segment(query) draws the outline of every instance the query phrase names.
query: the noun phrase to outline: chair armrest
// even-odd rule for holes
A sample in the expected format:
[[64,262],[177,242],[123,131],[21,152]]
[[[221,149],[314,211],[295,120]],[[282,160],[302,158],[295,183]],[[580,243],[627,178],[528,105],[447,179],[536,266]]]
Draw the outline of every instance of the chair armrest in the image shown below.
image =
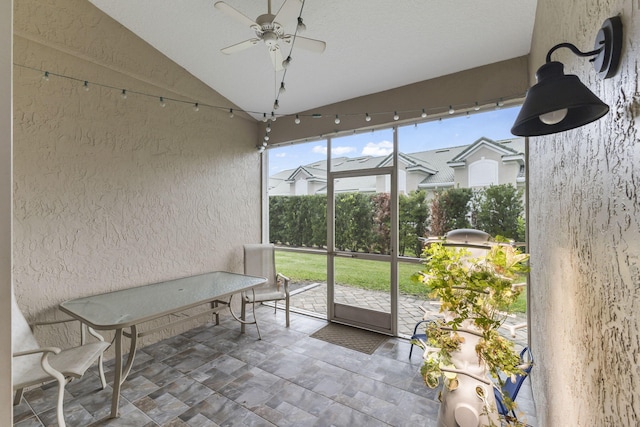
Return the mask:
[[100,341],[104,341],[104,337],[95,331],[94,329],[83,323],[78,319],[72,318],[68,318],[66,319],[34,322],[29,324],[29,326],[33,332],[34,327],[39,326],[43,326],[74,322],[76,321],[80,323],[81,345],[85,345],[86,339],[85,326],[90,335],[91,335]]
[[433,322],[433,320],[422,320],[418,322],[417,322],[414,328],[413,334],[414,336],[417,332],[419,326],[423,324],[428,323],[426,324]]
[[276,280],[281,279],[282,279],[283,283],[284,283],[285,293],[289,294],[289,287],[290,279],[286,276],[280,273],[277,273],[276,276]]
[[57,320],[45,321],[41,321],[30,323],[29,325],[32,329],[36,326],[52,325],[62,323],[66,323],[74,321],[78,321],[78,319],[70,318],[66,319]]
[[59,354],[61,351],[61,349],[56,347],[43,347],[45,348],[40,348],[36,349],[13,353],[12,355],[13,357],[17,357],[40,353],[44,353],[46,355],[49,353]]
[[[44,347],[42,348],[36,349],[13,353],[13,357],[19,360],[20,356],[26,356],[35,354],[42,353],[40,360],[40,365],[43,371],[52,377],[56,379],[61,386],[62,387],[65,382],[65,376],[62,372],[55,368],[51,366],[49,361],[49,357],[51,353],[56,354],[61,354],[61,349],[54,347]],[[17,387],[14,381],[14,387],[22,389],[23,387],[19,385]],[[18,384],[22,381],[18,380]]]

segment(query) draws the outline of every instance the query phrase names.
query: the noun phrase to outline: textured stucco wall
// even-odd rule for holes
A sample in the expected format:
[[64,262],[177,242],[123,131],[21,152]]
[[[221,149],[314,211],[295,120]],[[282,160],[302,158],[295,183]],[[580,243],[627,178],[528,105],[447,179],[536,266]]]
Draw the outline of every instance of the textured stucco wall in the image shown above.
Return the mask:
[[[7,325],[11,323],[11,305],[10,301],[11,283],[11,168],[12,100],[11,96],[12,90],[11,82],[12,66],[12,1],[5,1],[0,3],[0,324]],[[8,425],[12,422],[11,350],[11,328],[3,326],[0,330],[0,390],[0,423]]]
[[[63,300],[214,270],[242,271],[242,243],[260,240],[260,165],[256,145],[256,122],[237,116],[231,120],[225,111],[203,107],[196,113],[191,105],[168,102],[164,109],[159,106],[158,98],[135,95],[133,91],[224,106],[230,103],[90,4],[81,0],[24,0],[15,4],[14,87],[14,275],[16,296],[28,319],[60,318],[55,306]],[[73,338],[72,332],[40,328],[39,339],[64,345],[61,334]],[[121,97],[121,91],[92,85],[87,93],[82,88],[83,79],[131,90],[126,100]],[[45,82],[41,73],[22,66],[32,67],[79,78],[80,82],[53,76]],[[145,344],[176,332],[151,335]]]
[[531,342],[537,363],[532,376],[539,423],[543,426],[635,426],[640,424],[640,363],[640,259],[640,146],[638,137],[640,106],[638,58],[640,54],[640,3],[636,0],[595,0],[573,1],[539,0],[530,62],[532,75],[543,62],[549,47],[568,40],[583,50],[592,49],[596,33],[606,18],[620,14],[624,25],[624,49],[619,73],[614,78],[602,81],[597,78],[590,63],[573,55],[565,49],[556,52],[552,58],[564,62],[566,72],[578,75],[585,84],[611,107],[609,114],[597,122],[578,129],[546,137],[531,138],[529,144],[529,179],[530,197],[529,237],[531,257]]

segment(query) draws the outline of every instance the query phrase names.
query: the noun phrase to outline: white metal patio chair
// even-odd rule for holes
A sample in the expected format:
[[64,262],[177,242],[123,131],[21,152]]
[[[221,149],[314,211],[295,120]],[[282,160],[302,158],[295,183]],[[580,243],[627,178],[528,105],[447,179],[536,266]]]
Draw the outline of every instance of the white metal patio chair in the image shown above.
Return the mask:
[[290,300],[289,285],[290,279],[282,274],[276,272],[275,261],[275,248],[273,244],[246,244],[244,247],[244,273],[248,275],[263,277],[267,279],[266,283],[255,288],[255,302],[253,293],[247,292],[243,294],[242,301],[241,318],[245,319],[247,304],[273,301],[277,311],[277,302],[284,300],[285,304],[286,327],[290,327]]
[[[83,324],[82,342],[80,346],[63,350],[56,347],[40,347],[30,327],[22,313],[12,292],[12,349],[13,353],[12,370],[13,388],[16,393],[13,405],[18,405],[22,399],[24,388],[56,380],[59,386],[57,401],[57,420],[60,427],[66,427],[63,410],[64,389],[66,384],[75,378],[80,378],[95,361],[99,359],[99,372],[103,390],[106,385],[102,361],[103,353],[110,344],[103,341],[101,336],[88,327],[89,333],[100,340],[96,342],[84,343],[85,333]],[[42,325],[66,322],[70,320],[35,323],[35,325]]]

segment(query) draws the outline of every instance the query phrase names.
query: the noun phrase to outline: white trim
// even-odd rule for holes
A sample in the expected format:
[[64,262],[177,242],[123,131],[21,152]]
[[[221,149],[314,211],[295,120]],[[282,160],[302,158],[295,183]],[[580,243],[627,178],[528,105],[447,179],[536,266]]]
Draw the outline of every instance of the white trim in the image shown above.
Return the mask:
[[439,187],[446,188],[455,186],[455,181],[450,181],[452,182],[447,182],[433,183],[421,184],[423,183],[418,184],[418,188],[432,189],[439,188]]

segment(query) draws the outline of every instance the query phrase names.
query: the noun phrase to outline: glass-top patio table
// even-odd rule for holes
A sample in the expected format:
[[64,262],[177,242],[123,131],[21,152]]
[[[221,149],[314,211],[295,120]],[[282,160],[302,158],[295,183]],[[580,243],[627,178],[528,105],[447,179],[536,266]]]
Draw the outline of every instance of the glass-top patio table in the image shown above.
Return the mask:
[[[135,356],[137,338],[167,328],[167,323],[140,333],[137,329],[140,324],[205,304],[210,304],[210,309],[197,313],[196,316],[214,312],[218,321],[218,312],[228,306],[233,318],[243,323],[255,323],[258,328],[254,312],[253,322],[246,322],[235,315],[231,309],[231,299],[234,294],[249,291],[266,282],[265,278],[226,272],[212,272],[204,274],[182,278],[65,301],[58,307],[65,313],[96,330],[115,330],[115,368],[111,412],[112,419],[118,416],[119,399],[121,386],[128,375]],[[130,337],[130,350],[123,370],[122,335]],[[185,318],[170,324],[173,325],[189,319]],[[123,329],[130,329],[130,333],[123,333]]]

